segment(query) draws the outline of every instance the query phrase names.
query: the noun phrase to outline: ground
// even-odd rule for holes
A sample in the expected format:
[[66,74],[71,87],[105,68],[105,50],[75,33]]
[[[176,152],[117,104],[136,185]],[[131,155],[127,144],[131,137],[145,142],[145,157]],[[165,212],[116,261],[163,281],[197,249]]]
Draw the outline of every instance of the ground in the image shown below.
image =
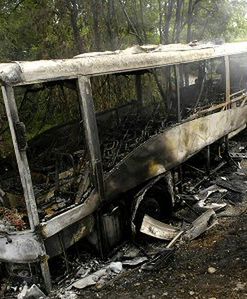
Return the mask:
[[[95,286],[83,291],[79,298],[172,298],[176,299],[197,298],[213,299],[230,298],[247,298],[247,216],[244,210],[241,216],[226,217],[219,219],[219,224],[198,239],[182,245],[177,249],[174,259],[166,268],[153,272],[144,272],[137,269],[121,274],[112,282],[99,290]],[[207,272],[209,267],[214,267],[217,271],[211,274]]]

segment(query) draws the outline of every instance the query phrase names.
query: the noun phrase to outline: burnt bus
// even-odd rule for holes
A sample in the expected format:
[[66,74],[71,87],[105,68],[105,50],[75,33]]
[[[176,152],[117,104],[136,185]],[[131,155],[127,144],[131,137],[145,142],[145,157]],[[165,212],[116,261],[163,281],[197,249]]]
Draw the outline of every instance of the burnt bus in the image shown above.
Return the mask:
[[92,243],[102,255],[107,253],[130,233],[137,233],[145,211],[157,218],[168,213],[173,208],[176,176],[180,165],[199,152],[220,140],[226,144],[227,139],[245,128],[247,119],[246,92],[247,43],[234,43],[222,45],[204,44],[195,45],[137,46],[120,51],[82,54],[71,59],[0,63],[0,81],[2,88],[0,151],[0,261],[7,265],[14,264],[39,264],[47,290],[51,289],[49,259],[63,252],[82,238]]

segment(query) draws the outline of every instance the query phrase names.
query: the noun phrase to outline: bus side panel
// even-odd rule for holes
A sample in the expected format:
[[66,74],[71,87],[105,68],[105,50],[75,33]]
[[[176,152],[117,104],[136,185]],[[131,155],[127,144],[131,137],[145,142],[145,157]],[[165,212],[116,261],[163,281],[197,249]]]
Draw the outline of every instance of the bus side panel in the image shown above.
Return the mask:
[[132,152],[115,167],[105,178],[106,193],[106,197],[110,198],[127,191],[149,179],[167,171],[183,162],[198,152],[206,146],[211,144],[226,135],[242,127],[246,124],[247,116],[247,106],[241,107],[216,113],[187,122],[178,125],[168,129],[165,132],[151,138],[146,142],[141,145]]

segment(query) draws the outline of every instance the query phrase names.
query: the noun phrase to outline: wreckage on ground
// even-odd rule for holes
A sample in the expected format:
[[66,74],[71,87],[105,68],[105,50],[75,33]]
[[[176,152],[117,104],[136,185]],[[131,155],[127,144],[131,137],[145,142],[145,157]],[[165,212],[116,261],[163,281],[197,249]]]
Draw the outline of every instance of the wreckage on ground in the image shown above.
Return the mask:
[[47,290],[51,288],[49,258],[58,255],[82,238],[87,238],[103,254],[110,250],[130,231],[136,232],[140,229],[143,217],[147,213],[158,220],[174,206],[174,192],[182,178],[180,165],[202,150],[206,149],[206,169],[210,169],[210,145],[218,142],[226,151],[228,139],[245,128],[247,116],[246,95],[247,79],[247,43],[233,43],[224,45],[202,44],[196,45],[138,46],[121,51],[82,54],[71,59],[5,63],[0,65],[0,79],[4,104],[1,108],[0,162],[1,166],[0,187],[1,204],[0,211],[0,261],[7,263],[39,263]]

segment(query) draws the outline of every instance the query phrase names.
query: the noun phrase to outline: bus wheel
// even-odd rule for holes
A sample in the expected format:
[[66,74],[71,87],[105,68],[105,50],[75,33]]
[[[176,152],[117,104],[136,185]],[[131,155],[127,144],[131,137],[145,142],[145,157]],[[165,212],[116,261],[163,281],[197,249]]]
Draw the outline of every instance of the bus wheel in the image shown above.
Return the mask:
[[164,184],[164,180],[162,179],[156,183],[147,190],[144,190],[141,194],[139,193],[135,198],[133,202],[132,209],[132,213],[131,226],[133,235],[137,237],[141,235],[140,230],[144,216],[146,214],[157,220],[163,221],[167,220],[171,216],[173,207],[173,190],[166,185],[168,184]]

